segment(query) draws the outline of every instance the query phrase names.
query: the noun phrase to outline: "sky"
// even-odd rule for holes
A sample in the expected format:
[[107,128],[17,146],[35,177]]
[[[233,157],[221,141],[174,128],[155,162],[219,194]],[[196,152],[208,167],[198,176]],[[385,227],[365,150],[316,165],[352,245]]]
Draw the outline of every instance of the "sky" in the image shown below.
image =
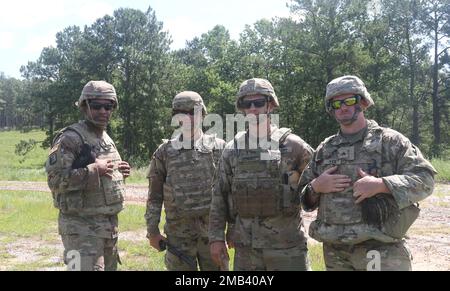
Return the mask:
[[238,39],[246,24],[251,25],[262,18],[271,19],[275,17],[286,17],[290,14],[286,4],[290,0],[38,0],[13,0],[0,3],[0,71],[9,77],[21,78],[20,73],[20,67],[31,61],[36,61],[44,47],[55,46],[55,34],[69,26],[76,25],[82,28],[86,25],[90,25],[97,19],[107,14],[112,15],[113,11],[122,7],[138,9],[145,12],[150,7],[155,11],[157,19],[164,23],[164,30],[169,32],[173,41],[171,48],[176,49],[184,47],[186,41],[209,31],[217,24],[225,26],[229,31],[233,39]]

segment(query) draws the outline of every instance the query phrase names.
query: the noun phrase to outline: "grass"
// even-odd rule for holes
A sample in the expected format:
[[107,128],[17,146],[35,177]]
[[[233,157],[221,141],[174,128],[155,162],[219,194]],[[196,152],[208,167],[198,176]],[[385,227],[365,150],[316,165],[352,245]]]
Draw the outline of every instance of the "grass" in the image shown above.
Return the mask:
[[0,180],[17,181],[46,181],[46,177],[44,167],[45,162],[48,152],[48,150],[42,148],[38,145],[31,151],[24,156],[19,156],[15,154],[15,145],[19,143],[22,140],[27,141],[31,139],[40,142],[45,139],[45,132],[37,130],[34,130],[26,133],[22,133],[18,131],[8,131],[0,132],[0,148],[2,149],[0,153],[0,167],[2,170],[0,173]]
[[309,244],[308,247],[308,253],[310,266],[313,271],[324,271],[326,270],[324,260],[323,253],[322,244],[316,244]]
[[450,182],[450,159],[445,160],[441,159],[432,159],[432,164],[437,171],[438,173],[436,176],[436,181],[438,182],[442,182],[446,183]]
[[130,177],[129,178],[128,177],[126,182],[128,183],[137,184],[141,184],[148,185],[148,181],[147,176],[148,168],[132,168],[132,172]]
[[[50,194],[39,192],[15,191],[0,191],[0,266],[9,270],[58,270],[65,269],[62,260],[61,242],[57,230],[57,210],[53,207]],[[144,218],[145,206],[141,205],[127,205],[119,216],[121,232],[131,232],[137,235],[133,238],[126,237],[119,239],[118,245],[123,265],[119,266],[119,270],[165,270],[164,261],[164,253],[155,251],[149,246],[148,241],[145,237],[145,222]],[[310,262],[313,270],[324,270],[320,245],[312,245],[309,249]],[[10,252],[12,250],[24,254],[33,253],[32,259],[27,262],[16,260],[16,256]],[[233,265],[234,255],[234,250],[230,250],[231,266]],[[18,248],[26,246],[26,250],[22,251]],[[55,260],[56,256],[60,260]]]
[[11,235],[12,234],[19,236],[32,236],[47,233],[56,230],[57,212],[51,201],[51,195],[47,193],[16,191],[0,191],[0,233]]

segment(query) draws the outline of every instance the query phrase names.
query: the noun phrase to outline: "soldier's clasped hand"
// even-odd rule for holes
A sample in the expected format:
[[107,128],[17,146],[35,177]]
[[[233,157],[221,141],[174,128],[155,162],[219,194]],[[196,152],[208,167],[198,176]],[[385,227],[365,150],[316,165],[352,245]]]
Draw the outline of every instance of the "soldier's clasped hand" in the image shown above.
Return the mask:
[[358,175],[362,178],[353,184],[354,196],[357,199],[355,203],[358,204],[364,200],[368,198],[372,197],[380,193],[390,193],[390,190],[386,186],[381,178],[374,177],[366,173],[361,169],[358,169]]
[[331,193],[342,192],[347,188],[351,186],[351,178],[345,175],[341,175],[333,174],[337,171],[338,167],[336,166],[329,169],[324,172],[318,177],[312,181],[311,185],[316,193]]
[[129,177],[131,173],[131,168],[128,162],[122,161],[121,161],[118,167],[118,169],[122,174],[125,179]]
[[99,176],[104,176],[112,179],[113,175],[114,165],[111,160],[104,160],[96,159],[95,163]]

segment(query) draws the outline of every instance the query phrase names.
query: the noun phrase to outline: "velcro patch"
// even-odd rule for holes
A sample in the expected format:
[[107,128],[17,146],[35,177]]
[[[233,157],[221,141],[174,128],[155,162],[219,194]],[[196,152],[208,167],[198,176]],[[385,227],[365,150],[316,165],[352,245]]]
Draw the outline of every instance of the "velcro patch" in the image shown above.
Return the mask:
[[57,153],[55,152],[53,153],[49,156],[49,164],[52,165],[56,164],[57,160]]

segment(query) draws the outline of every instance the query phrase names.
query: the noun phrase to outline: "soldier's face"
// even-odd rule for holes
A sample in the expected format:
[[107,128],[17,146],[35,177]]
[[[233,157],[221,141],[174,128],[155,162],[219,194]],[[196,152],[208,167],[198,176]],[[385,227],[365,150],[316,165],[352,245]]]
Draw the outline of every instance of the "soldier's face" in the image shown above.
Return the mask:
[[112,113],[114,109],[114,105],[112,101],[111,100],[101,99],[90,100],[89,105],[90,106],[86,106],[86,112],[88,115],[92,120],[94,122],[99,125],[106,126],[107,126],[112,115]]
[[[344,103],[341,103],[341,107],[338,109],[334,109],[334,115],[337,121],[341,124],[346,125],[350,124],[355,121],[354,120],[353,118],[355,114],[358,114],[357,110],[358,110],[359,103],[349,106]],[[337,96],[332,99],[332,101],[339,101],[344,100],[351,97],[355,95],[356,94],[345,94],[343,95]]]
[[273,105],[271,102],[267,103],[267,97],[262,95],[253,95],[251,96],[247,96],[243,98],[242,102],[244,106],[243,109],[246,115],[252,114],[256,116],[263,114],[271,113],[273,109]]

